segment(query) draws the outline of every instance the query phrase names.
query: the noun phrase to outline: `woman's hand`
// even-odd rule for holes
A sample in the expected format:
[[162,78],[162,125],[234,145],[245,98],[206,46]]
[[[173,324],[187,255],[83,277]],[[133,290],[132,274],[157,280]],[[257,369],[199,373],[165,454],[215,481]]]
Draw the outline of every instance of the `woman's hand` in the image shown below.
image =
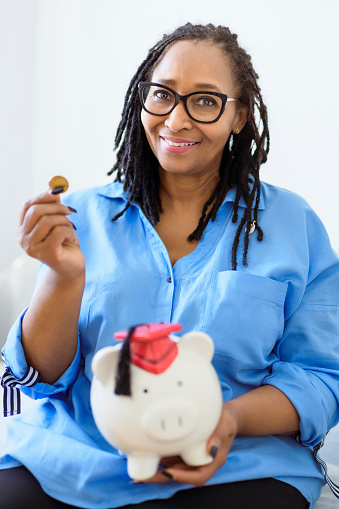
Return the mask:
[[224,405],[221,417],[215,430],[208,440],[207,446],[207,450],[214,460],[207,465],[196,467],[192,467],[186,464],[178,457],[163,458],[161,463],[165,468],[159,469],[155,476],[144,482],[157,483],[167,482],[173,480],[180,483],[191,484],[197,486],[203,486],[226,461],[228,453],[237,433],[237,423],[236,414],[230,409]]
[[73,279],[84,272],[84,259],[80,249],[80,245],[72,224],[67,217],[73,212],[66,206],[61,204],[59,195],[51,195],[48,191],[41,194],[37,197],[25,203],[20,216],[20,222],[18,230],[18,236],[21,247],[25,250],[28,255],[37,259],[49,266],[61,279]]

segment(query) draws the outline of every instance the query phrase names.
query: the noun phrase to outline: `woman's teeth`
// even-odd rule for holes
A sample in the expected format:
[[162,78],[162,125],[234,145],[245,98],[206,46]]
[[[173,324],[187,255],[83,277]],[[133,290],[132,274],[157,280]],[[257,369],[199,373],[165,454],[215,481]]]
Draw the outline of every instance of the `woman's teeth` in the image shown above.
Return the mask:
[[195,143],[197,142],[187,143],[176,143],[169,140],[165,138],[162,138],[166,141],[165,142],[172,146],[179,147],[189,146],[197,144]]

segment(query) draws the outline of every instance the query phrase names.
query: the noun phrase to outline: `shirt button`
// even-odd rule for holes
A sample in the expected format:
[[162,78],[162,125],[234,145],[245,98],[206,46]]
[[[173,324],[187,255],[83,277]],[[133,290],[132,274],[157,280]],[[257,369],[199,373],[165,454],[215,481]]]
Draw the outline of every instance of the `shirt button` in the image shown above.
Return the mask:
[[172,278],[170,276],[167,278],[167,282],[170,283],[172,282]]

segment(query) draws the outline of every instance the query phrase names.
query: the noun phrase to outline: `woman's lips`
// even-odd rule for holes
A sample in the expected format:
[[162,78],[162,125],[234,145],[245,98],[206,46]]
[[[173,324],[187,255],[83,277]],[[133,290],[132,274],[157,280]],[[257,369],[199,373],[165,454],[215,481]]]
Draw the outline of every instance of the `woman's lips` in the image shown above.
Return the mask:
[[191,140],[180,139],[169,137],[164,137],[162,136],[160,137],[163,143],[165,150],[169,151],[169,152],[178,154],[187,152],[194,148],[199,143]]

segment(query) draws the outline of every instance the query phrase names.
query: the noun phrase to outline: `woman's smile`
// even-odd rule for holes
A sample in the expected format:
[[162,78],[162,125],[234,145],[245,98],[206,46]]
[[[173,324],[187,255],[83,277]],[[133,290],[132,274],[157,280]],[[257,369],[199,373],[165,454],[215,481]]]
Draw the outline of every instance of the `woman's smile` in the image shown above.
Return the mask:
[[161,135],[160,137],[163,142],[164,149],[168,151],[169,152],[176,154],[182,154],[187,152],[191,150],[198,145],[199,142],[179,138],[175,138]]

